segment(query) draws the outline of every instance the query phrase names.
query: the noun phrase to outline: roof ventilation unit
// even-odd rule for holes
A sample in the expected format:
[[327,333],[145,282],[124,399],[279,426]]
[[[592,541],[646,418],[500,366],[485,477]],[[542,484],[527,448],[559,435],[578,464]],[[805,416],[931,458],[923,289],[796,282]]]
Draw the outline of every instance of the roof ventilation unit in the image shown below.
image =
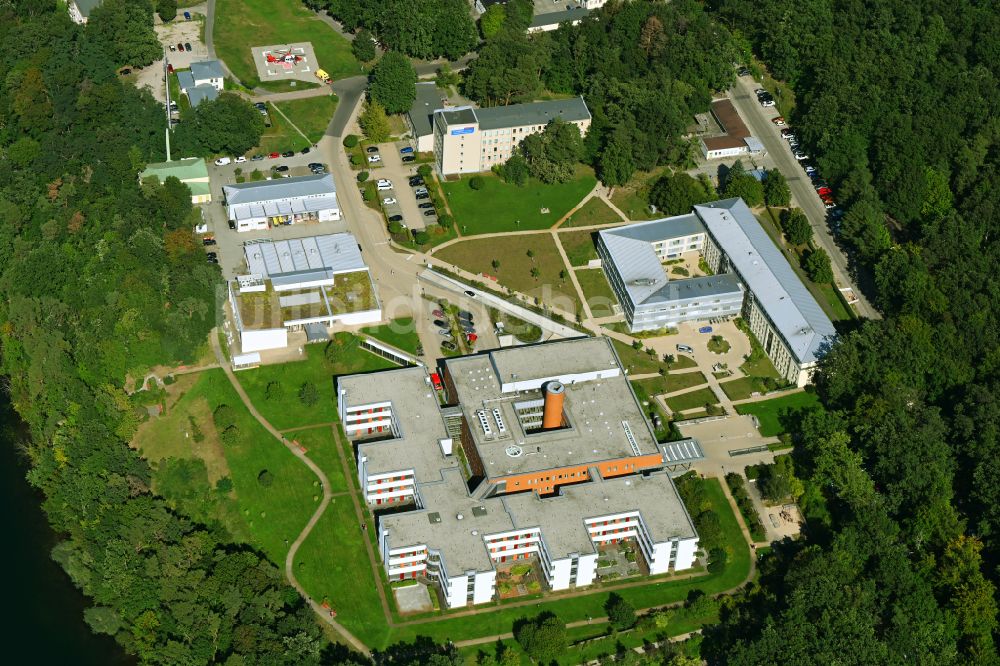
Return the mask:
[[492,429],[487,418],[485,410],[478,410],[477,413],[482,429],[486,437],[492,437],[493,433]]

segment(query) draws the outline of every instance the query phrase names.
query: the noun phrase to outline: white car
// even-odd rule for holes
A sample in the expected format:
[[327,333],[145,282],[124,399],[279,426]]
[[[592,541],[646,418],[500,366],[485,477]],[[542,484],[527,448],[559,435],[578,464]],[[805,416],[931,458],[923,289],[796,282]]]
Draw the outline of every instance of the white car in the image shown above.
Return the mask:
[[377,163],[381,161],[381,157],[378,155],[369,155],[367,159],[369,163]]
[[807,154],[801,151],[795,151],[794,154],[795,159],[799,161],[807,160],[809,157]]
[[239,164],[247,162],[247,158],[244,156],[240,156],[235,158],[235,164]]
[[215,165],[220,166],[228,165],[232,161],[230,157],[221,157],[215,160]]
[[381,179],[377,181],[377,189],[381,191],[388,190],[392,189],[392,185],[391,181],[385,179]]
[[383,204],[386,205],[392,205],[397,203],[396,199],[391,197],[387,197],[383,199]]

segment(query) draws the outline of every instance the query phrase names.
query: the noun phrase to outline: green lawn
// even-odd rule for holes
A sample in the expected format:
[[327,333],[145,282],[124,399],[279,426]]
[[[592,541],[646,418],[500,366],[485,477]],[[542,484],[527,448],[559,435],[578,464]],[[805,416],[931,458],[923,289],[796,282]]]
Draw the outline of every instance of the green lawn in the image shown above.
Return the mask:
[[740,400],[750,398],[753,392],[759,390],[755,385],[754,378],[747,377],[737,379],[720,383],[720,387],[727,396],[732,400]]
[[[301,42],[311,42],[318,62],[312,63],[313,69],[322,68],[335,80],[362,73],[360,65],[352,55],[350,42],[338,34],[303,5],[296,2],[271,2],[267,0],[217,0],[213,31],[214,43],[217,54],[242,83],[251,88],[259,84],[251,47]],[[305,87],[300,83],[296,88],[289,87],[286,81],[278,88],[293,89]]]
[[697,367],[697,363],[690,357],[682,354],[674,354],[675,360],[669,366],[671,370],[693,368]]
[[328,95],[274,103],[288,118],[295,126],[305,134],[312,143],[318,143],[323,136],[335,112],[338,102],[337,96]]
[[[671,437],[672,433],[670,419],[659,404],[653,397],[656,393],[650,393],[642,382],[647,380],[631,381],[632,386],[637,398],[642,406],[644,412],[654,430],[654,433],[658,441],[668,441]],[[661,420],[661,424],[658,429],[652,422],[652,414],[658,415]]]
[[618,300],[611,287],[602,269],[588,269],[575,271],[575,276],[578,281],[593,315],[597,318],[614,315],[613,306],[618,304]]
[[[238,373],[237,377],[257,409],[274,427],[280,430],[314,424],[330,423],[337,419],[337,409],[334,399],[333,376],[397,367],[389,361],[361,349],[350,343],[358,339],[348,333],[337,333],[333,340],[344,342],[345,349],[334,364],[325,359],[325,344],[306,344],[302,361],[273,365],[267,365]],[[319,400],[315,405],[307,406],[298,397],[299,388],[306,382],[312,382],[318,390]],[[270,400],[266,398],[267,385],[277,381],[279,394]]]
[[363,642],[372,647],[384,647],[390,640],[390,629],[385,620],[360,528],[349,495],[334,498],[306,541],[302,544],[296,556],[295,573],[300,583],[309,594],[321,604],[325,599],[337,614],[336,619]]
[[646,353],[644,348],[637,350],[633,349],[632,346],[613,338],[611,339],[623,367],[627,370],[629,375],[645,374],[658,372],[661,366],[663,365],[657,355],[650,355]]
[[[575,179],[566,183],[548,185],[532,179],[523,187],[508,184],[492,174],[486,173],[475,176],[483,180],[483,188],[475,191],[469,185],[471,177],[464,177],[459,180],[444,182],[443,187],[451,209],[463,235],[469,235],[510,231],[545,229],[552,227],[590,191],[597,182],[591,169],[580,166]],[[542,208],[548,208],[548,213],[541,213]]]
[[307,450],[307,456],[311,459],[322,469],[329,479],[331,492],[336,493],[346,492],[349,488],[346,480],[331,426],[322,426],[320,427],[297,431],[288,434],[288,439],[295,441]]
[[577,267],[586,266],[590,260],[598,259],[594,236],[594,232],[586,231],[575,231],[573,232],[565,232],[559,234],[559,240],[566,254],[571,266]]
[[560,227],[560,229],[575,227],[581,227],[617,223],[625,223],[614,210],[613,210],[601,199],[597,197],[593,197],[583,206],[572,214]]
[[[307,140],[293,128],[276,112],[272,110],[268,116],[271,126],[266,128],[263,133],[257,150],[252,152],[267,154],[273,152],[283,152],[289,150],[299,152],[310,144]],[[248,164],[245,171],[250,171],[256,168],[266,172],[273,166],[266,161]]]
[[820,292],[829,306],[828,314],[832,314],[831,318],[835,321],[849,321],[857,317],[846,303],[842,300],[836,289],[831,283],[815,285],[816,289]]
[[420,342],[411,317],[401,317],[382,325],[362,328],[360,332],[411,354],[415,355]]
[[[308,468],[260,425],[244,406],[222,370],[210,370],[199,374],[197,380],[171,410],[169,418],[153,420],[137,433],[136,441],[145,456],[155,460],[167,452],[163,445],[165,440],[178,439],[181,443],[189,440],[178,438],[177,425],[193,419],[206,438],[206,442],[218,442],[211,415],[219,405],[225,404],[233,409],[235,423],[241,435],[238,442],[217,446],[223,460],[212,460],[213,465],[224,465],[226,474],[233,482],[233,494],[239,511],[221,517],[224,523],[235,536],[259,546],[274,563],[282,564],[288,549],[287,543],[294,539],[303,528],[316,507],[321,491],[317,481]],[[263,470],[269,471],[274,481],[268,487],[257,480]],[[203,520],[210,516],[194,516]]]
[[[541,300],[571,313],[576,313],[579,301],[576,291],[568,275],[568,271],[550,234],[540,233],[464,240],[453,244],[435,253],[435,257],[476,274],[493,276],[499,284]],[[538,270],[538,277],[533,277],[530,271],[534,268]],[[500,264],[496,269],[491,263],[495,260]],[[566,278],[560,277],[560,271],[566,271]],[[532,257],[527,256],[528,251],[533,253]]]
[[683,390],[708,383],[705,377],[701,372],[696,371],[694,372],[689,372],[669,374],[665,377],[660,376],[641,380],[636,380],[635,384],[641,384],[646,391],[651,395],[658,395]]
[[708,404],[717,404],[718,401],[714,393],[710,388],[707,387],[665,399],[666,402],[672,411],[676,412],[703,407]]
[[738,414],[752,414],[758,417],[760,425],[760,431],[763,436],[777,436],[785,431],[780,422],[780,418],[783,412],[790,410],[820,408],[819,400],[815,393],[803,391],[763,401],[736,406]]

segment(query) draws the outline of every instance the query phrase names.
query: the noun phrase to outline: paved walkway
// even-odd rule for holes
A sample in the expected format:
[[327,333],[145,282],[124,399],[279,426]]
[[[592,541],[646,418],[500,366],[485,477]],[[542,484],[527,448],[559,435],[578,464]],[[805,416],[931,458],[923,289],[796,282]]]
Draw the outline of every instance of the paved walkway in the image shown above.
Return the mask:
[[368,647],[339,623],[335,621],[328,611],[312,598],[308,594],[295,577],[293,564],[296,553],[324,513],[333,496],[330,487],[330,483],[324,472],[296,446],[290,442],[259,413],[235,376],[221,349],[215,329],[210,334],[210,340],[219,366],[223,368],[231,384],[250,413],[263,427],[311,470],[319,480],[323,489],[323,498],[313,515],[295,540],[291,544],[285,560],[285,574],[290,583],[309,604],[317,614],[350,644],[353,648],[370,657]]

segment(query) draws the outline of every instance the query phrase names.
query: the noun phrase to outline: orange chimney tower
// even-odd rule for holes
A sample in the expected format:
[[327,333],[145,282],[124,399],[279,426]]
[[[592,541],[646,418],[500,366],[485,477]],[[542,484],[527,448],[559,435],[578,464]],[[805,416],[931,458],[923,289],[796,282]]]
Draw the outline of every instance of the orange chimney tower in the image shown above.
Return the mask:
[[563,419],[562,417],[565,387],[560,381],[550,381],[543,386],[544,398],[544,407],[542,429],[546,430],[561,428]]

